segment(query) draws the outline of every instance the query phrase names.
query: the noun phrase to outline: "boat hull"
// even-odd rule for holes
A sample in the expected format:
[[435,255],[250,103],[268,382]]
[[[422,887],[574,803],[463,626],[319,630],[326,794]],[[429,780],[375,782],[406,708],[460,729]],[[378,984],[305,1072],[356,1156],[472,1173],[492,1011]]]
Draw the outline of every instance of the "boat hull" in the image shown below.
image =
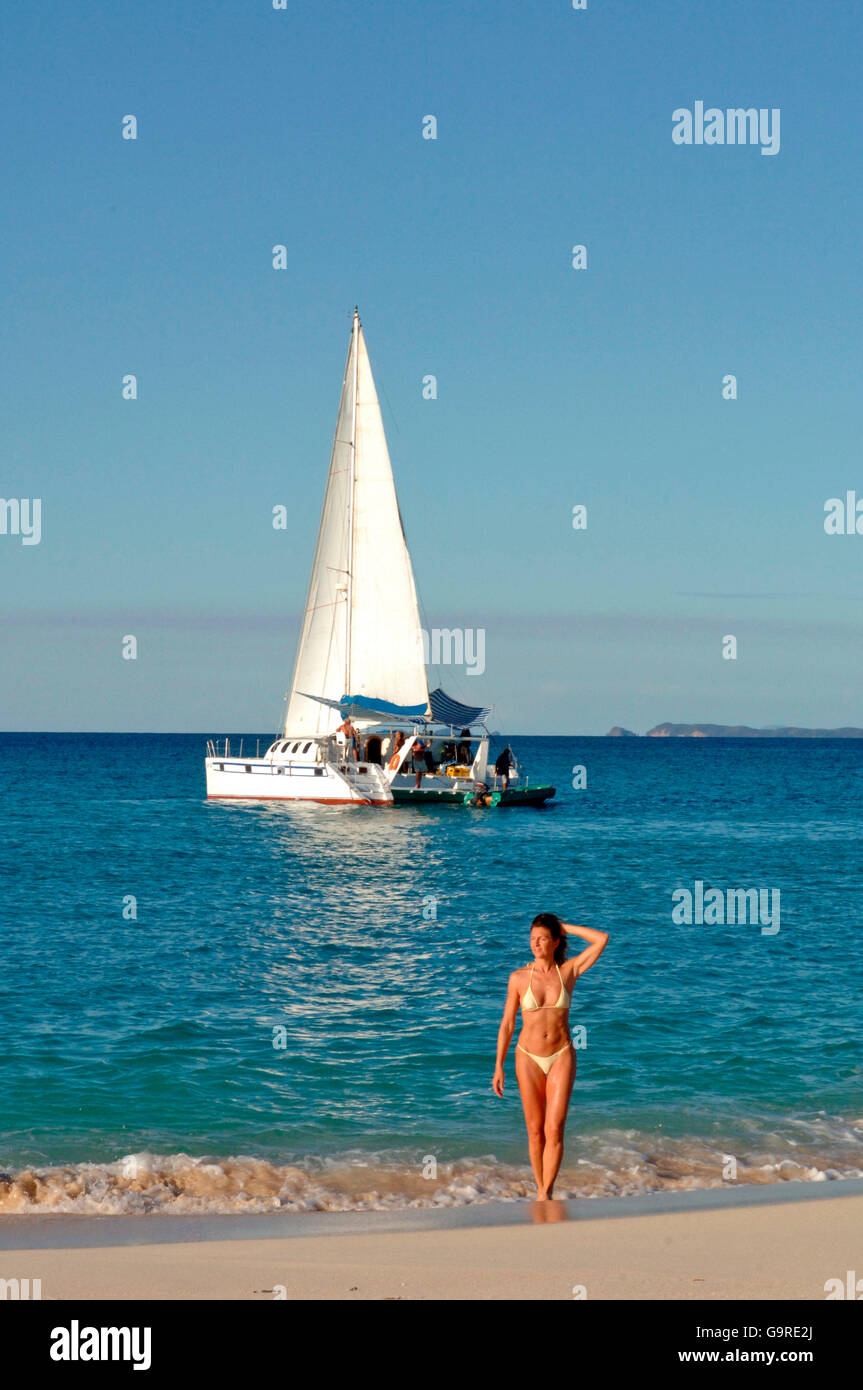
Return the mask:
[[335,805],[391,805],[393,797],[379,769],[373,766],[348,768],[327,762],[281,762],[265,758],[209,757],[205,759],[207,799],[301,801]]
[[[392,785],[393,800],[397,804],[432,805],[450,804],[464,806],[466,796],[474,790],[471,782],[457,782],[453,787],[439,786],[440,778],[430,785],[424,777],[424,785],[418,789],[412,785]],[[556,789],[549,784],[525,787],[511,788],[500,792],[499,807],[527,806],[541,806],[553,797]]]

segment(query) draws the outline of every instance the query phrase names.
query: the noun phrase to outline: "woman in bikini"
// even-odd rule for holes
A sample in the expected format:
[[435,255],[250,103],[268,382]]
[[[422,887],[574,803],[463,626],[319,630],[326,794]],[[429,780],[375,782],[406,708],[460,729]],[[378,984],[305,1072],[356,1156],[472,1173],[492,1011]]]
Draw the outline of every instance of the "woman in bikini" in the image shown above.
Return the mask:
[[[568,1014],[575,980],[593,965],[607,945],[608,932],[564,923],[552,913],[541,913],[531,924],[530,945],[535,960],[510,975],[506,1002],[498,1036],[497,1060],[492,1084],[497,1096],[503,1096],[505,1059],[515,1028],[519,1003],[522,1009],[522,1029],[516,1049],[516,1075],[522,1101],[528,1135],[530,1159],[540,1200],[550,1198],[562,1161],[564,1131],[571,1092],[576,1074],[576,1055],[569,1035]],[[570,961],[566,960],[567,936],[579,936],[590,944]]]

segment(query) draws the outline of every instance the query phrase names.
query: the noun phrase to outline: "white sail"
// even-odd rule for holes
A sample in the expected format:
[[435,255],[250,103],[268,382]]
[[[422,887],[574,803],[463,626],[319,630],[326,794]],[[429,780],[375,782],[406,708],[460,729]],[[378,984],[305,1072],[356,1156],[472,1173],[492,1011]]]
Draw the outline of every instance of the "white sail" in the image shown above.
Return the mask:
[[359,319],[355,314],[319,535],[284,729],[285,736],[327,735],[342,721],[340,713],[310,696],[336,701],[347,695],[399,706],[426,706],[428,690],[415,585],[403,529],[377,395]]
[[347,584],[355,380],[354,351],[355,334],[352,334],[342,391],[322,514],[284,728],[285,736],[324,735],[333,731],[342,720],[336,711],[306,696],[310,694],[337,701],[343,696],[347,665]]
[[349,694],[382,699],[399,706],[427,706],[428,690],[416,590],[398,503],[380,409],[361,327],[358,333],[358,392],[356,418],[356,479],[354,499],[354,547]]

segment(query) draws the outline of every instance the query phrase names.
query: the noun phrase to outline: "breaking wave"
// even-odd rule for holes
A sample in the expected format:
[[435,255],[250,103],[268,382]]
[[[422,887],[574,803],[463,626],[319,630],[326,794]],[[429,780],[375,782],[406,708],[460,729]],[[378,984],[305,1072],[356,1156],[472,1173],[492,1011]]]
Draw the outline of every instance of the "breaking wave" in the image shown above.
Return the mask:
[[[217,1214],[441,1208],[531,1198],[536,1194],[529,1167],[502,1163],[490,1156],[435,1163],[426,1155],[402,1152],[386,1154],[347,1153],[337,1157],[304,1159],[295,1163],[277,1163],[254,1157],[196,1157],[183,1153],[161,1156],[143,1151],[108,1163],[80,1163],[0,1172],[0,1214],[53,1213],[90,1215]],[[736,1170],[729,1168],[730,1156],[699,1141],[660,1141],[622,1130],[593,1138],[591,1155],[564,1165],[554,1191],[558,1198],[597,1198],[796,1181],[818,1182],[863,1176],[863,1119],[849,1125],[840,1157],[799,1144],[794,1154],[754,1152],[735,1156]]]

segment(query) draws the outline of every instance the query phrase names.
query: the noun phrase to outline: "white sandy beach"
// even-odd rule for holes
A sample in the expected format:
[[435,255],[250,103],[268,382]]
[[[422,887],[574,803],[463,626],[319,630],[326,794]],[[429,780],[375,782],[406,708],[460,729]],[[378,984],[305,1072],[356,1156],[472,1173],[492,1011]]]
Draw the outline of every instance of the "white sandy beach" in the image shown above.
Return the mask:
[[825,1300],[825,1281],[863,1268],[863,1195],[804,1202],[494,1227],[196,1241],[182,1243],[41,1249],[19,1248],[2,1252],[3,1274],[42,1279],[42,1299],[157,1299],[272,1300],[279,1285],[288,1299],[572,1300],[579,1285],[588,1299],[738,1299]]

